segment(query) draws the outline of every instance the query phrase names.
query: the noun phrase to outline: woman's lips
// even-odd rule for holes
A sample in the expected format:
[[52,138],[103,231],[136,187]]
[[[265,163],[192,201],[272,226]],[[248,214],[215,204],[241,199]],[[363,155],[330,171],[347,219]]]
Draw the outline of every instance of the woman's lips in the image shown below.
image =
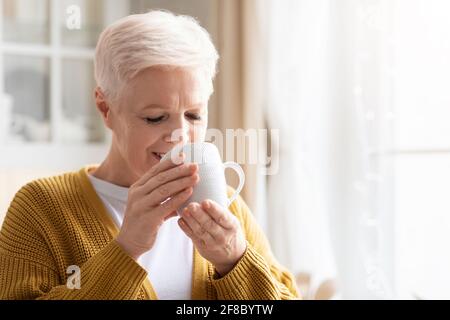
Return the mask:
[[165,153],[152,152],[152,153],[155,157],[157,159],[160,161],[162,158],[163,156],[164,158]]

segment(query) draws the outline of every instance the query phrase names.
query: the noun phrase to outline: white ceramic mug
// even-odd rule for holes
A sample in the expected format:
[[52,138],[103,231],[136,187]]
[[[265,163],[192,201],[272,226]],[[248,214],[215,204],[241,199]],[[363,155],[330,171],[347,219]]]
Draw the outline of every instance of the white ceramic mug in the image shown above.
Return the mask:
[[[201,142],[199,143],[191,143],[182,145],[178,145],[165,155],[161,160],[162,161],[170,157],[176,164],[178,153],[183,152],[186,156],[184,163],[197,163],[199,167],[198,173],[200,178],[199,183],[195,186],[191,196],[178,210],[179,214],[190,202],[196,202],[200,203],[204,200],[209,199],[214,201],[226,208],[234,201],[241,191],[245,182],[245,175],[240,165],[234,162],[229,162],[223,163],[218,149],[213,143]],[[229,199],[227,195],[227,185],[225,175],[225,170],[230,167],[238,174],[239,180],[239,184],[234,193]]]

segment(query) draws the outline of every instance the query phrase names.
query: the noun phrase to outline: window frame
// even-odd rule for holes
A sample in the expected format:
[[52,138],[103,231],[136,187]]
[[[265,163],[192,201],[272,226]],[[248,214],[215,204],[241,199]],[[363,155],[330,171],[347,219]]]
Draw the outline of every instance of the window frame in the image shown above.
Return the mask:
[[[62,117],[62,103],[63,99],[62,94],[62,66],[63,60],[73,58],[93,62],[95,53],[95,48],[72,47],[62,46],[61,29],[61,15],[62,5],[61,1],[55,0],[49,0],[50,41],[49,44],[26,44],[3,41],[3,23],[0,27],[0,72],[1,76],[0,85],[1,92],[5,92],[5,83],[3,69],[3,57],[5,54],[31,57],[45,58],[49,59],[50,73],[49,71],[50,81],[49,87],[50,105],[50,116],[51,138],[49,144],[62,142],[62,129],[60,125]],[[3,0],[0,0],[0,16],[3,16]]]
[[[39,168],[48,167],[50,163],[62,170],[69,170],[91,162],[94,158],[100,162],[107,151],[111,136],[107,133],[103,142],[87,142],[68,145],[62,141],[62,131],[61,120],[63,116],[63,98],[62,67],[64,59],[73,59],[94,62],[95,48],[66,46],[62,45],[61,30],[61,23],[64,15],[60,15],[64,6],[60,0],[49,0],[49,20],[50,40],[48,44],[36,44],[7,42],[3,42],[3,23],[0,23],[0,93],[5,93],[4,64],[4,55],[11,55],[44,58],[49,59],[49,74],[50,120],[51,139],[47,142],[40,142],[0,143],[0,154],[9,155],[14,155],[14,157],[0,157],[0,168]],[[3,0],[0,0],[0,16],[3,17]],[[37,155],[32,157],[29,155]]]

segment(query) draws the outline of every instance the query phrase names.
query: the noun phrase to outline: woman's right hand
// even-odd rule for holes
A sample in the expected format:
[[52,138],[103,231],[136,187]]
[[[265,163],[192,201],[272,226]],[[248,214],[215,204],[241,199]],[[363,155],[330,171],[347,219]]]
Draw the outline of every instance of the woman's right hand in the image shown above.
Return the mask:
[[[181,160],[181,164],[176,164],[169,158],[154,166],[135,183],[130,187],[128,197],[127,205],[121,229],[116,239],[118,243],[132,258],[136,260],[143,254],[152,248],[156,239],[157,233],[163,222],[169,218],[176,215],[176,210],[191,196],[193,188],[199,181],[198,170],[198,164],[184,164]],[[183,154],[181,159],[184,160]]]

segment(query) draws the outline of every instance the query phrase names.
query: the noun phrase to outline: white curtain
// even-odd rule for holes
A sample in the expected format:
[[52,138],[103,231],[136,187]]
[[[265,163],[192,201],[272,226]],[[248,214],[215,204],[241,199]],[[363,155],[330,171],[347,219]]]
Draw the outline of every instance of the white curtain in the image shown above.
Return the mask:
[[329,50],[329,5],[327,0],[301,1],[270,1],[269,18],[268,99],[267,117],[270,128],[280,130],[279,160],[279,173],[268,177],[268,233],[276,255],[295,273],[304,272],[311,274],[313,286],[336,275],[335,264],[331,248],[329,221],[326,211],[327,200],[325,196],[326,191],[322,181],[326,173],[321,170],[326,167],[324,151],[326,150],[328,125],[329,87],[328,75],[330,55]]
[[276,255],[295,273],[308,272],[313,276],[313,287],[330,278],[337,278],[339,285],[339,298],[392,298],[393,265],[392,238],[393,222],[389,190],[390,162],[379,155],[390,147],[385,136],[390,132],[389,123],[380,118],[389,115],[389,70],[390,56],[389,44],[385,35],[390,26],[390,11],[386,1],[354,0],[278,0],[270,2],[267,18],[269,26],[268,89],[267,117],[270,127],[280,129],[280,169],[278,174],[268,177],[268,233]]

